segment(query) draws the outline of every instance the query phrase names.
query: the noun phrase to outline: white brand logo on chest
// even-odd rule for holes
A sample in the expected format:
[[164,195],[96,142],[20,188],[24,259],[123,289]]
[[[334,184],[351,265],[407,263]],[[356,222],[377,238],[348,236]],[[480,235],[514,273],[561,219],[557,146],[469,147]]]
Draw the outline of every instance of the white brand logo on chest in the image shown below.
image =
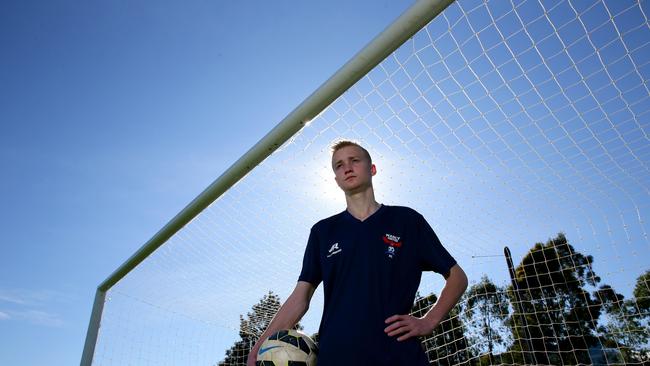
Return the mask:
[[341,252],[342,250],[339,246],[338,242],[332,245],[328,251],[329,255],[328,253],[327,258],[331,257],[332,256]]
[[389,234],[385,234],[386,238],[391,241],[396,242],[396,243],[399,242],[400,237],[395,235]]

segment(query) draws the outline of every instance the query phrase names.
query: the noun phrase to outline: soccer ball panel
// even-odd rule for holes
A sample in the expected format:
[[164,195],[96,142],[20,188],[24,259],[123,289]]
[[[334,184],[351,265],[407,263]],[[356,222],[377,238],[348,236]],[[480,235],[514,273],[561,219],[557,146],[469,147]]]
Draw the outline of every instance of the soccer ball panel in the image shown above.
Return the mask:
[[266,360],[264,361],[258,361],[260,360],[256,361],[256,366],[275,366],[275,364],[271,361]]
[[295,330],[282,330],[270,336],[267,340],[262,343],[258,352],[256,366],[316,366],[317,348],[313,341],[306,335]]

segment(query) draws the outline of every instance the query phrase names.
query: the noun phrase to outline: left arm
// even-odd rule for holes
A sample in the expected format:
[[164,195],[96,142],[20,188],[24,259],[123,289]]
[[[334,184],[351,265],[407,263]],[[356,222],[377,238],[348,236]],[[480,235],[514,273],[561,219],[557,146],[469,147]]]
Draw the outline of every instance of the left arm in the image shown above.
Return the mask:
[[450,269],[449,273],[445,276],[446,282],[438,300],[427,313],[421,318],[414,317],[410,315],[394,315],[386,319],[385,323],[390,325],[385,328],[385,332],[390,336],[400,335],[397,340],[402,341],[415,336],[421,336],[430,335],[443,319],[451,310],[455,306],[466,289],[468,284],[467,276],[459,265],[457,264]]

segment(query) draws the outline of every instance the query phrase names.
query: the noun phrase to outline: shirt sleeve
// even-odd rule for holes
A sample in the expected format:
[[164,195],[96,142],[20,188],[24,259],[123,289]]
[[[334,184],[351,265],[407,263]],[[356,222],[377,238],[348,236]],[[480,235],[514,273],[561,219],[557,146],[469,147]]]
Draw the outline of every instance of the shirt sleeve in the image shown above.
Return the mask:
[[416,222],[418,226],[417,230],[419,237],[418,237],[420,253],[420,266],[422,271],[433,271],[441,274],[446,275],[453,266],[457,263],[456,261],[443,246],[435,233],[423,216],[418,213]]
[[320,261],[320,254],[318,236],[313,227],[312,228],[304,254],[302,270],[298,279],[300,281],[305,281],[310,283],[316,287],[319,285],[322,280],[322,275]]

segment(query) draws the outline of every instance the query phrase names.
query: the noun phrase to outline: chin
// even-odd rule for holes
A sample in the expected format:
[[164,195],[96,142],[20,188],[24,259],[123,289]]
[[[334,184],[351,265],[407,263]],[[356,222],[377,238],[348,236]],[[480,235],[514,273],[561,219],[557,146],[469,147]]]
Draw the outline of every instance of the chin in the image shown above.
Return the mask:
[[342,190],[348,195],[359,193],[364,191],[370,186],[359,184],[355,185],[346,187],[341,187]]

